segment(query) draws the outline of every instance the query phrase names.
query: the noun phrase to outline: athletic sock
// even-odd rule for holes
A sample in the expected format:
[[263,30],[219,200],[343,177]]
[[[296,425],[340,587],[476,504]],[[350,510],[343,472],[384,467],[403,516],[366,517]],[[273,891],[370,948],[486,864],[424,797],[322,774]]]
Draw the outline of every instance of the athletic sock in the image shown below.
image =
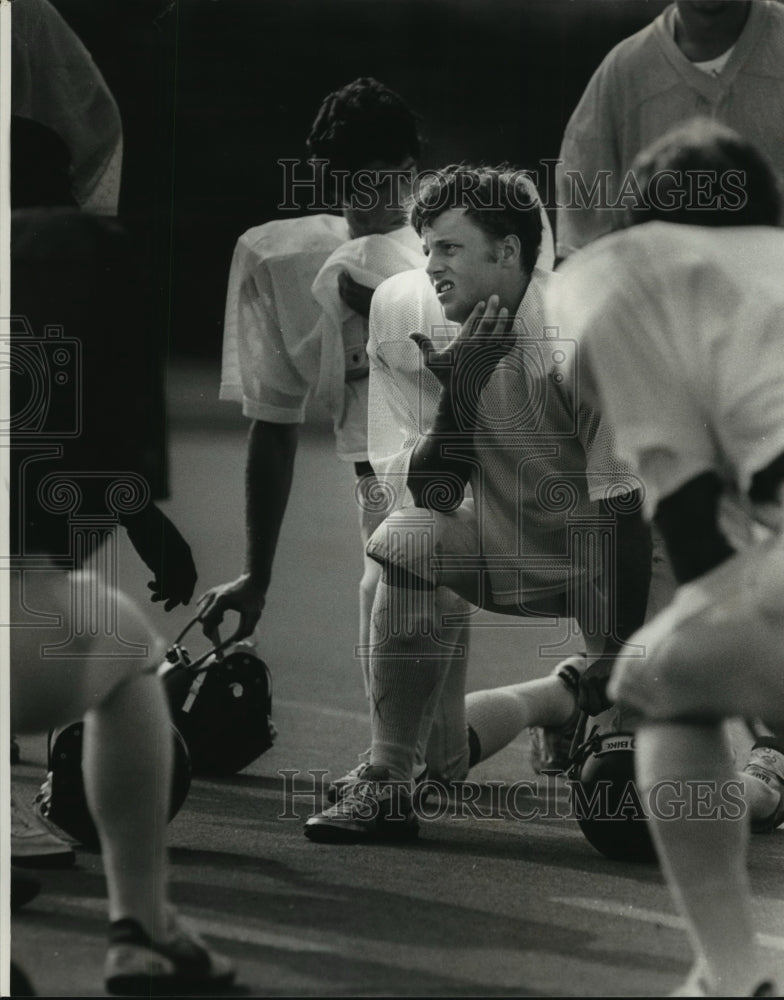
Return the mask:
[[437,591],[393,587],[382,581],[378,586],[371,621],[371,655],[370,700],[372,741],[370,763],[388,768],[391,779],[411,780],[424,715],[431,700],[438,699],[449,663],[446,648],[432,624],[441,620]]
[[479,747],[480,761],[487,759],[512,742],[525,728],[533,726],[557,727],[566,724],[574,713],[577,684],[585,658],[579,655],[562,662],[546,677],[513,685],[469,693],[466,697],[466,720]]

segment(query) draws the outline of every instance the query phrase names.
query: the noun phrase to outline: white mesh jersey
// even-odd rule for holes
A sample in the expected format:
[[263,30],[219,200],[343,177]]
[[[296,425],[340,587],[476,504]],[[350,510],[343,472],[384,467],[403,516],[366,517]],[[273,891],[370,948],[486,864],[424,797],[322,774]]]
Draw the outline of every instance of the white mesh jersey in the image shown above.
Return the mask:
[[348,228],[344,218],[322,214],[288,220],[275,220],[248,230],[237,240],[229,275],[225,314],[220,399],[241,402],[245,416],[275,423],[297,423],[303,420],[308,393],[318,377],[320,361],[318,344],[308,337],[319,318],[319,308],[311,294],[311,286],[320,268],[332,252],[348,239]]
[[618,450],[636,466],[645,484],[647,513],[652,516],[661,500],[701,473],[715,471],[742,504],[752,477],[784,450],[784,231],[762,227],[706,228],[655,222],[603,238],[562,266],[562,289],[551,301],[552,314],[571,329],[598,385],[604,411],[616,430]]
[[316,391],[333,417],[337,455],[346,462],[367,460],[367,367],[365,359],[366,322],[339,300],[337,274],[344,269],[363,285],[374,288],[383,278],[424,260],[418,239],[413,239],[409,227],[384,235],[378,234],[350,240],[346,221],[338,216],[317,215],[288,220],[276,220],[247,231],[236,244],[229,277],[225,316],[220,399],[241,402],[245,416],[275,423],[302,423],[309,395]]
[[339,295],[338,280],[340,272],[346,271],[361,285],[374,289],[386,278],[401,271],[423,265],[425,260],[419,238],[411,226],[406,226],[386,234],[375,234],[350,240],[335,250],[322,266],[313,283],[312,295],[321,308],[321,314],[311,336],[320,344],[321,359],[317,393],[333,416],[339,457],[354,461],[367,460],[368,363],[366,349],[369,322],[345,304]]
[[[524,597],[562,591],[566,579],[583,573],[579,546],[573,547],[573,531],[599,521],[595,499],[634,487],[626,466],[616,458],[611,435],[597,413],[575,399],[576,387],[571,383],[573,343],[550,335],[553,331],[546,329],[543,308],[544,289],[559,277],[536,267],[515,320],[518,332],[517,345],[492,374],[480,397],[479,424],[469,447],[475,457],[475,470],[469,479],[479,521],[481,553],[489,566],[494,601],[509,605]],[[419,436],[430,428],[440,395],[439,383],[421,364],[419,350],[409,338],[412,331],[428,334],[436,347],[443,346],[457,333],[458,325],[447,322],[425,270],[396,275],[378,287],[371,307],[369,351],[370,363],[369,451],[371,463],[399,507],[413,502],[405,486],[411,454]]]

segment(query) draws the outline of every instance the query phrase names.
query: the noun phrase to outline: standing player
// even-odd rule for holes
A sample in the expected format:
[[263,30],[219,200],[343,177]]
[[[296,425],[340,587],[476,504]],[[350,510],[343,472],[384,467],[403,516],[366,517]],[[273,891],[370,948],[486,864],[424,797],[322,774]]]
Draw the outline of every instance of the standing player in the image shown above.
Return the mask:
[[[645,484],[645,511],[662,533],[680,586],[672,604],[630,640],[647,648],[646,658],[619,660],[613,672],[609,695],[644,715],[637,734],[637,773],[662,865],[676,903],[685,916],[695,952],[695,968],[679,995],[766,996],[775,993],[754,938],[750,891],[745,868],[748,818],[723,808],[724,788],[736,778],[723,724],[730,717],[760,718],[774,728],[784,726],[782,501],[784,474],[783,316],[781,203],[774,173],[757,150],[739,136],[711,123],[697,123],[665,139],[654,158],[665,186],[645,184],[655,217],[662,218],[683,205],[695,172],[711,170],[714,205],[703,205],[706,227],[653,221],[598,241],[564,265],[562,292],[550,300],[551,318],[568,325],[578,338],[579,362],[616,432],[619,451],[633,462]],[[781,796],[784,757],[770,742],[747,772]],[[707,796],[697,813],[676,803],[698,786]]]
[[[324,99],[307,140],[310,156],[327,162],[330,174],[344,171],[348,180],[342,217],[323,214],[270,222],[246,232],[237,243],[229,279],[224,336],[221,398],[241,402],[244,414],[251,419],[246,466],[246,562],[244,572],[235,580],[212,589],[203,596],[201,615],[207,634],[219,625],[227,609],[240,613],[238,637],[250,635],[260,619],[270,581],[276,546],[290,491],[300,423],[304,420],[307,399],[317,389],[327,399],[334,415],[338,458],[354,464],[360,492],[372,489],[372,470],[367,460],[367,323],[337,300],[337,283],[342,269],[352,270],[360,260],[368,266],[354,274],[366,284],[372,271],[377,282],[397,270],[414,266],[421,253],[408,234],[405,175],[413,169],[419,150],[416,118],[398,95],[371,78],[360,78]],[[360,645],[367,645],[368,617],[379,572],[367,561],[360,587]],[[365,541],[379,520],[363,505],[361,530]],[[370,196],[352,197],[358,175],[373,188]],[[345,246],[347,240],[364,240],[355,247]]]
[[615,46],[595,71],[567,125],[562,142],[558,180],[557,254],[560,259],[623,224],[624,207],[636,191],[629,173],[634,157],[669,129],[701,113],[729,125],[755,143],[768,155],[779,179],[784,184],[784,145],[780,138],[780,124],[784,110],[784,6],[771,0],[677,0],[649,25]]
[[[48,356],[46,340],[26,334],[11,339],[11,427],[8,482],[11,550],[9,580],[10,717],[18,733],[41,733],[84,716],[83,774],[87,800],[99,834],[107,884],[110,926],[104,976],[109,993],[132,996],[220,989],[234,979],[232,964],[215,954],[186,927],[168,903],[166,832],[172,773],[172,737],[168,705],[157,670],[166,648],[135,603],[115,584],[117,523],[125,523],[138,551],[156,568],[155,595],[174,603],[189,597],[196,579],[189,548],[149,498],[156,459],[145,430],[147,390],[154,354],[129,307],[116,314],[132,264],[126,241],[116,225],[70,207],[39,207],[13,211],[11,232],[14,308],[24,312],[34,333],[56,318],[64,333]],[[106,379],[120,354],[133,341],[134,349],[124,355],[122,378]],[[88,570],[92,558],[105,572]]]
[[[418,741],[451,673],[449,654],[459,642],[460,601],[507,615],[577,617],[591,656],[601,656],[642,623],[648,586],[649,538],[638,517],[628,477],[619,478],[629,513],[619,513],[601,497],[613,497],[619,479],[598,414],[576,405],[561,378],[563,344],[547,343],[542,308],[544,289],[558,277],[536,268],[542,230],[538,199],[526,175],[508,170],[449,168],[422,189],[413,216],[428,257],[427,273],[447,318],[463,327],[415,333],[429,385],[418,378],[419,366],[401,363],[408,327],[376,346],[379,392],[371,417],[386,428],[386,456],[399,455],[384,471],[385,479],[406,501],[373,535],[368,551],[385,569],[373,608],[371,655],[371,746],[369,763],[355,775],[336,806],[308,820],[305,833],[313,840],[363,840],[414,833],[417,826],[409,791]],[[510,739],[527,725],[564,725],[574,713],[581,665],[578,659],[545,678],[505,690]],[[619,581],[616,593],[610,567],[591,562],[593,530],[615,526]],[[456,727],[453,764],[466,770],[470,752],[465,725]],[[374,303],[374,311],[391,308],[403,277],[390,281]],[[474,760],[490,755],[499,745],[475,747]],[[435,381],[437,406],[416,404],[431,397]],[[405,301],[398,301],[397,315],[405,316]],[[463,499],[468,484],[474,498]]]

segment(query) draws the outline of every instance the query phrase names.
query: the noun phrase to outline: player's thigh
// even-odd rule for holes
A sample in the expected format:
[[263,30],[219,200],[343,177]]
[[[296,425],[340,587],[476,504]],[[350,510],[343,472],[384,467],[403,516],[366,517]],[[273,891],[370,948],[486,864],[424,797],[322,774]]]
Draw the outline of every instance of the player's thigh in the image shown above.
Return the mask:
[[641,656],[621,658],[614,668],[609,691],[611,697],[642,710],[649,719],[759,717],[774,726],[784,722],[784,551],[778,543],[740,553],[697,581],[681,588],[672,603],[629,640],[640,648]]
[[10,683],[12,728],[15,732],[24,733],[42,732],[81,718],[87,711],[96,707],[121,683],[139,673],[146,660],[71,659],[35,660],[20,661],[12,658]]
[[[24,594],[36,609],[46,613],[58,623],[50,627],[33,627],[17,623],[10,631],[10,708],[13,729],[18,732],[41,732],[77,719],[103,702],[117,686],[162,662],[166,646],[152,629],[140,609],[124,594],[100,583],[100,596],[105,605],[111,605],[117,627],[115,634],[82,628],[86,597],[96,596],[96,578],[90,573],[62,574],[38,584],[34,581]],[[22,607],[18,600],[11,607]]]
[[389,515],[371,537],[367,547],[367,554],[383,567],[387,583],[408,585],[406,581],[416,580],[426,587],[451,586],[447,581],[475,575],[482,566],[477,528],[473,504],[467,501],[454,511],[447,513],[414,507],[400,509]]

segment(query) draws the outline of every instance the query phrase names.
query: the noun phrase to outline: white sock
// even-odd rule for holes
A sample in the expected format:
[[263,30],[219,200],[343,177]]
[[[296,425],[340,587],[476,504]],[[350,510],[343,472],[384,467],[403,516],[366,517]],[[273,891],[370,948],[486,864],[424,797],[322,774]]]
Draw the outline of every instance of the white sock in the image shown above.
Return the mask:
[[426,711],[439,698],[449,663],[449,650],[435,624],[441,621],[440,590],[421,590],[393,587],[381,581],[377,587],[371,622],[370,693],[371,725],[371,764],[388,767],[392,779],[409,780],[413,774],[416,751]]
[[[468,728],[466,716],[466,693],[467,655],[470,631],[465,624],[441,632],[455,646],[455,652],[447,658],[444,679],[438,699],[432,699],[425,714],[420,735],[421,755],[418,749],[418,759],[425,761],[430,779],[444,781],[460,781],[467,777],[469,766]],[[468,611],[469,605],[454,593],[447,590],[444,605],[450,615],[457,615]]]
[[479,762],[487,759],[512,742],[524,728],[535,726],[560,726],[565,724],[574,713],[577,681],[586,664],[585,657],[580,654],[559,663],[547,677],[504,687],[473,692],[466,696],[466,719],[478,740],[480,751]]

